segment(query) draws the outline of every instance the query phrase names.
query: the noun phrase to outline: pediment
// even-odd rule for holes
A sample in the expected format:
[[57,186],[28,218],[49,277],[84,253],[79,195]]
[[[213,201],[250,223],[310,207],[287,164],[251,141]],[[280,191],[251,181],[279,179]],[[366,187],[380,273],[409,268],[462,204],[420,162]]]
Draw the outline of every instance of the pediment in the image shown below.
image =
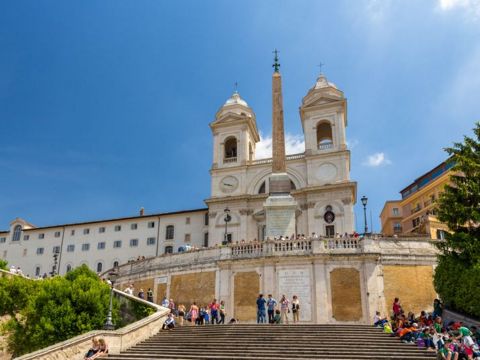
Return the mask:
[[317,94],[313,94],[310,96],[307,95],[303,100],[302,108],[303,107],[309,107],[321,105],[331,104],[338,103],[338,102],[343,100],[343,96],[339,96],[334,94],[325,94],[319,93]]

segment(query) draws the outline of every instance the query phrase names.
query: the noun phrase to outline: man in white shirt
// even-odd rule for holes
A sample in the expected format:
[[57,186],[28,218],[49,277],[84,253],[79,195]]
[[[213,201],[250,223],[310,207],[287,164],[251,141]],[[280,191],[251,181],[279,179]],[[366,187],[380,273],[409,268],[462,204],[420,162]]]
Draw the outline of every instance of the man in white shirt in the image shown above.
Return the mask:
[[162,327],[162,330],[172,330],[175,326],[175,321],[172,313],[170,313],[164,323]]

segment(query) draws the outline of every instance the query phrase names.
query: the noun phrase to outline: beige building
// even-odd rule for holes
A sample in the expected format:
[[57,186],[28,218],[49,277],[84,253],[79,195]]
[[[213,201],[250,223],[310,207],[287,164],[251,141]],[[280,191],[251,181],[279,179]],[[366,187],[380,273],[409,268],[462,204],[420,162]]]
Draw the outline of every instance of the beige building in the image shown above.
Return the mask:
[[400,192],[402,199],[400,200],[387,201],[384,206],[380,215],[382,226],[382,234],[390,236],[396,234],[410,235],[414,234],[427,236],[432,239],[443,239],[448,227],[436,218],[435,204],[445,185],[449,183],[452,163],[444,162],[418,178],[402,190]]

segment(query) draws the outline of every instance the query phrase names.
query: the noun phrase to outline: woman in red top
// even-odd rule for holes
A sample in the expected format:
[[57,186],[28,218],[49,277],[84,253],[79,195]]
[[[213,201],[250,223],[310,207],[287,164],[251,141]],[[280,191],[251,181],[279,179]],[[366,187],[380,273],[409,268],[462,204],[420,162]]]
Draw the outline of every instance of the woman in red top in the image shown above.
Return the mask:
[[401,312],[401,308],[402,310],[400,303],[399,298],[395,298],[393,304],[393,312],[396,318]]

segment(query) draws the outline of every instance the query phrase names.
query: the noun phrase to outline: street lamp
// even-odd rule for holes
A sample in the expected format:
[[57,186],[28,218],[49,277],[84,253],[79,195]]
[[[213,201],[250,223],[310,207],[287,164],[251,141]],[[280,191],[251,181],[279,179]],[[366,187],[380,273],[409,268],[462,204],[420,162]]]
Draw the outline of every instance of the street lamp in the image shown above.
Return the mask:
[[225,231],[223,244],[226,245],[228,244],[228,222],[230,222],[232,218],[231,219],[230,211],[227,206],[224,211],[225,217],[224,215],[225,227]]
[[362,206],[363,204],[364,214],[364,234],[365,236],[368,232],[368,228],[366,214],[366,208],[368,200],[369,199],[365,196],[362,196],[361,200]]
[[107,330],[114,330],[115,326],[112,321],[112,316],[113,296],[113,292],[115,280],[117,279],[118,275],[118,274],[114,268],[109,274],[109,279],[111,283],[110,295],[109,304],[109,308],[106,321],[104,325],[104,329]]
[[59,250],[56,248],[55,248],[53,257],[54,259],[54,265],[52,267],[52,271],[50,273],[52,277],[56,275],[57,273],[57,266],[58,262]]

